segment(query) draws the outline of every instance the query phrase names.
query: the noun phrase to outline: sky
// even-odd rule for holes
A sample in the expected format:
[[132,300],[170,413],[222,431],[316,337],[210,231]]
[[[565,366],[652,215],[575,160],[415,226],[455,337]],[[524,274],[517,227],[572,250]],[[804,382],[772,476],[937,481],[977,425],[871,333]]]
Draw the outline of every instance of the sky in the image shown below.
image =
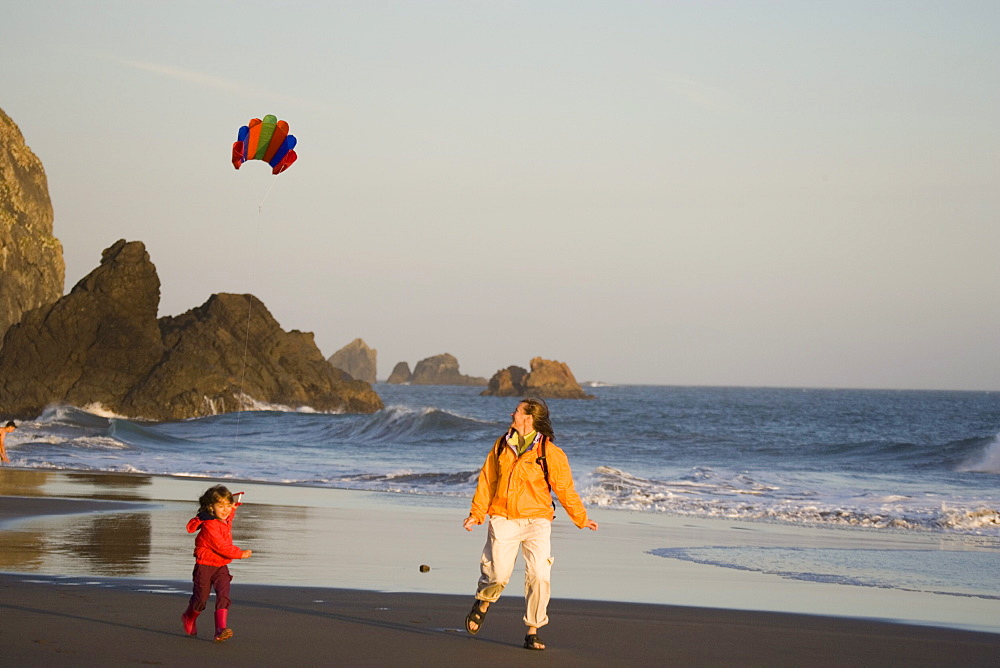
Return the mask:
[[[386,378],[395,364],[451,352],[465,374],[484,377],[537,356],[567,363],[579,381],[674,385],[1000,390],[1000,39],[1000,2],[985,1],[691,2],[416,1],[272,2],[0,0],[0,103],[44,165],[66,262],[66,292],[100,263],[101,251],[120,239],[143,241],[162,281],[160,316],[181,314],[220,292],[253,293],[285,328],[311,332],[325,357],[359,337],[378,351],[378,378]],[[299,161],[277,178],[262,161],[234,170],[229,157],[239,127],[269,113],[289,122]]]

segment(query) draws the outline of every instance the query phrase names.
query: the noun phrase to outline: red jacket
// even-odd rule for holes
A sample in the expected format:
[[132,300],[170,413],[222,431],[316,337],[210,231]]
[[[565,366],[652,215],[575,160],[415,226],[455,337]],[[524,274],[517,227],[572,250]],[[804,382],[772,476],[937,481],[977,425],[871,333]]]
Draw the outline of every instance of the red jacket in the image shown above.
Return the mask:
[[243,550],[232,544],[232,523],[236,513],[235,506],[232,513],[225,522],[206,513],[201,513],[187,522],[187,533],[199,532],[195,540],[194,556],[198,564],[213,566],[223,566],[229,564],[232,560],[241,558]]

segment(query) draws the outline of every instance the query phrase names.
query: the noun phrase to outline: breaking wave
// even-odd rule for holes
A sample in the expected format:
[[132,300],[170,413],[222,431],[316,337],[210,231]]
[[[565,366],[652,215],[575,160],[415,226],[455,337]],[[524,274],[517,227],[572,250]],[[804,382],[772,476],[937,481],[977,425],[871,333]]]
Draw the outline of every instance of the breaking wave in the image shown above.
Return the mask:
[[985,444],[981,451],[977,452],[961,463],[955,470],[962,472],[971,472],[1000,474],[1000,433],[993,440]]

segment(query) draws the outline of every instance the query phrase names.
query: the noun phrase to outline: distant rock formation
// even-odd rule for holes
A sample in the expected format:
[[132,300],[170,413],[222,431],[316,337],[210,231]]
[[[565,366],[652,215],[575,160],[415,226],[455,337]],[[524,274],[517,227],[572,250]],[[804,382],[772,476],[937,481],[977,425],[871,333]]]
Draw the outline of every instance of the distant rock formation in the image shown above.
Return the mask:
[[387,383],[392,384],[405,384],[410,382],[412,375],[408,363],[404,361],[402,361],[396,364],[392,372],[387,380]]
[[233,411],[257,403],[312,408],[323,411],[374,412],[382,407],[381,400],[368,383],[351,379],[324,360],[310,333],[284,332],[262,303],[249,295],[213,294],[206,303],[179,316],[157,319],[160,281],[142,242],[119,241],[103,252],[101,264],[57,302],[27,312],[21,322],[8,329],[0,355],[0,413],[26,419],[37,417],[48,404],[65,403],[82,407],[97,405],[115,413],[148,420],[175,420]]
[[520,366],[513,366],[497,371],[489,381],[488,388],[480,394],[484,396],[498,396],[502,397],[519,396],[524,396],[525,381],[528,375],[528,371]]
[[331,365],[345,372],[353,378],[372,384],[376,383],[377,351],[369,347],[361,338],[357,338],[333,354],[328,360]]
[[533,396],[543,398],[578,399],[593,399],[594,395],[585,393],[573,375],[567,364],[535,357],[530,362],[530,372],[521,367],[513,366],[500,370],[490,379],[488,388],[480,394],[484,396],[521,397]]
[[65,268],[61,244],[53,235],[53,209],[49,196],[46,176],[40,161],[26,145],[18,126],[0,108],[0,279],[0,341],[9,327],[18,322],[26,311],[54,302],[62,296],[64,288]]
[[445,353],[418,361],[409,383],[416,385],[486,385],[488,381],[484,378],[467,376],[460,374],[458,360],[451,354]]

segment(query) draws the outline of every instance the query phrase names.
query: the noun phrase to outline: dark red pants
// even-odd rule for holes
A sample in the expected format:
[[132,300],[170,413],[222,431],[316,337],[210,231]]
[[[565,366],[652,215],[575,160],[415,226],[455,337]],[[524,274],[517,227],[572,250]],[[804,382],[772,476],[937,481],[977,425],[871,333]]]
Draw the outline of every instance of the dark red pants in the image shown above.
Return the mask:
[[212,566],[201,564],[196,564],[193,571],[193,592],[187,608],[191,611],[199,613],[205,609],[212,589],[214,588],[216,596],[215,609],[219,610],[228,609],[231,602],[229,596],[232,577],[227,566]]

